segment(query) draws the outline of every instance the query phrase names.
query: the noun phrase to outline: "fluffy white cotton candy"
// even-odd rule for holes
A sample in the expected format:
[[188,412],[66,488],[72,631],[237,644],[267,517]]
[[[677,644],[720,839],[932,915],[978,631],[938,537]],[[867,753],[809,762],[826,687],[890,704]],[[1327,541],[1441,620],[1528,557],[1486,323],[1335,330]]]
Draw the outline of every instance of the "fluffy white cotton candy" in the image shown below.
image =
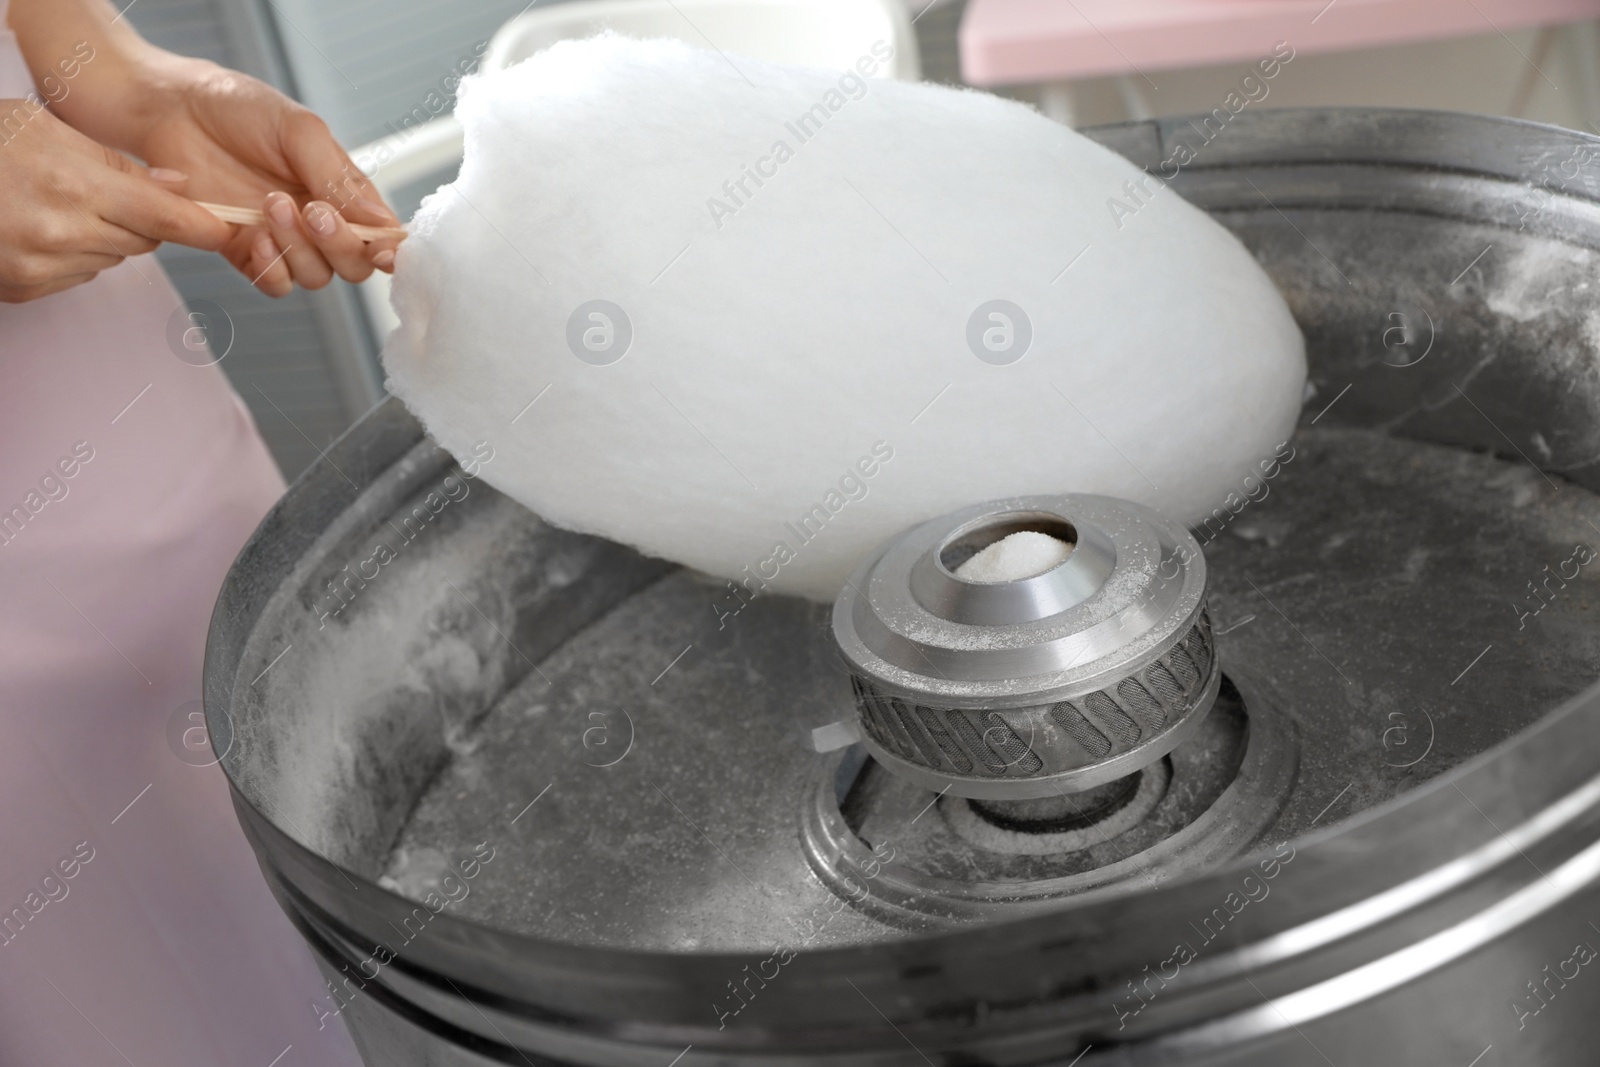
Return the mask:
[[1071,553],[1073,546],[1055,537],[1035,531],[1020,531],[1009,535],[983,548],[954,570],[955,577],[974,582],[1005,582],[1021,580],[1041,574],[1063,562]]
[[517,67],[468,81],[460,95],[467,154],[458,180],[425,200],[400,255],[393,293],[401,324],[384,349],[390,384],[446,448],[463,455],[484,440],[497,451],[482,476],[552,522],[608,537],[758,589],[832,598],[862,554],[913,523],[982,500],[1016,494],[1076,491],[1130,497],[1186,521],[1212,512],[1292,430],[1305,375],[1302,338],[1273,285],[1233,236],[1122,158],[1019,104],[981,93],[863,78],[883,65],[882,44],[847,72],[787,68],[671,43],[610,37],[558,45]]

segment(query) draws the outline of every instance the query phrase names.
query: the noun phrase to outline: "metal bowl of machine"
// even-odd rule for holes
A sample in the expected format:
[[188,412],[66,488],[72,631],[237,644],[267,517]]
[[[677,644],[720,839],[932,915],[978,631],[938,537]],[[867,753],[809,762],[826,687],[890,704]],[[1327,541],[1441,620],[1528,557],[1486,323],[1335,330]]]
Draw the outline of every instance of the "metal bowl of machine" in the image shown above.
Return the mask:
[[[1078,640],[1050,620],[1074,618],[1076,580],[1111,581],[1093,546],[1114,543],[1153,592],[1126,642],[1094,645],[1095,662],[1020,689],[989,661],[962,664],[986,689],[908,668],[910,653],[872,628],[895,613],[840,600],[870,640],[836,646],[830,608],[773,596],[745,597],[609,542],[551,528],[458,467],[393,399],[369,414],[292,487],[232,568],[214,618],[206,660],[206,714],[239,814],[273,891],[321,962],[329,989],[311,1010],[345,1020],[371,1065],[1084,1064],[1570,1064],[1591,1062],[1600,934],[1600,638],[1592,567],[1600,530],[1600,195],[1591,173],[1600,138],[1528,124],[1436,112],[1245,112],[1209,143],[1183,120],[1103,128],[1092,135],[1154,171],[1181,140],[1199,147],[1170,185],[1238,234],[1281,288],[1306,335],[1313,387],[1298,432],[1196,528],[1051,501],[1000,502],[994,523],[1072,523],[1081,572],[1033,622],[1042,642]],[[878,563],[911,581],[945,581],[940,566],[889,550]],[[1012,611],[988,592],[960,591],[964,611]],[[966,537],[965,518],[915,547],[923,555]]]

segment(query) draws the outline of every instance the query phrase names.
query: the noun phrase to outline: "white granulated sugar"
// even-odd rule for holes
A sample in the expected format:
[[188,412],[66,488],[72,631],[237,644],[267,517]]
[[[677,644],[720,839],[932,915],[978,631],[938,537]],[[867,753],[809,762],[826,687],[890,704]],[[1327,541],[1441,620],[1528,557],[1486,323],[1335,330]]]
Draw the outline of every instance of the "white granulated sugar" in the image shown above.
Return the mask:
[[501,457],[483,477],[555,524],[608,537],[759,590],[832,598],[863,554],[913,523],[987,498],[1071,491],[1129,497],[1185,521],[1207,514],[1292,431],[1305,378],[1302,338],[1274,286],[1235,237],[1124,159],[1020,104],[982,93],[860,77],[883,66],[884,45],[846,72],[781,67],[668,42],[605,37],[561,44],[513,68],[467,81],[458,106],[467,146],[459,178],[424,201],[400,254],[393,295],[401,323],[383,353],[391,389],[458,455],[486,439]]
[[1035,531],[1018,531],[986,546],[963,563],[953,572],[956,577],[973,582],[1004,582],[1021,580],[1041,574],[1062,562],[1071,554],[1073,546],[1055,537]]

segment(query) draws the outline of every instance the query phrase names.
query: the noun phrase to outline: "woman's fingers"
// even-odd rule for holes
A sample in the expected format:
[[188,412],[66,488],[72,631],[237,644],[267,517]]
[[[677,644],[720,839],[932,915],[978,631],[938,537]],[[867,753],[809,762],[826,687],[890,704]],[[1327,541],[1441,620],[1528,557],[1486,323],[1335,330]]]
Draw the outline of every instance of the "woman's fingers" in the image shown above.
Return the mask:
[[[386,203],[368,196],[363,196],[348,203],[344,211],[347,221],[382,227],[395,227],[400,225],[400,221]],[[394,241],[393,237],[384,240]]]
[[99,263],[93,269],[103,269],[126,257],[140,255],[153,251],[160,242],[105,217],[104,196],[95,186],[95,175],[45,176],[49,189],[44,196],[57,202],[57,222],[43,226],[34,239],[41,248],[50,252],[62,263],[76,265],[75,260]]
[[[346,222],[378,226],[397,226],[400,222],[369,178],[360,170],[334,138],[322,120],[309,113],[301,113],[286,121],[282,144],[285,157],[302,183],[316,198],[333,204]],[[380,269],[392,272],[395,240],[391,238],[363,244],[362,258]],[[338,274],[348,280],[358,280],[341,268]]]
[[55,187],[52,194],[62,203],[64,225],[41,235],[40,244],[54,253],[58,261],[71,266],[97,264],[89,269],[105,269],[128,257],[146,254],[158,247],[160,242],[124,227],[103,217],[95,218],[98,210],[92,198],[73,197],[58,184],[52,183]]
[[314,201],[303,210],[304,221],[325,257],[341,278],[352,283],[362,282],[372,274],[374,267],[372,252],[367,243],[354,232],[348,221],[325,202]]
[[264,206],[267,228],[278,250],[282,252],[290,274],[295,282],[308,289],[321,289],[333,278],[333,270],[321,253],[303,223],[294,200],[286,193],[275,191],[266,196]]
[[183,193],[190,177],[184,172],[170,168],[162,167],[153,167],[145,171],[147,177],[174,192]]
[[[281,141],[284,157],[312,197],[334,203],[348,220],[383,225],[394,225],[392,212],[382,205],[381,195],[334,138],[324,122],[309,111],[298,111],[284,119]],[[363,200],[378,207],[380,216],[364,219],[354,207]]]
[[[327,204],[316,201],[302,210],[294,209],[291,197],[276,191],[264,200],[265,225],[243,228],[224,252],[258,289],[270,296],[281,297],[291,292],[296,284],[311,289],[321,288],[337,273],[351,281],[361,281],[373,271],[361,241]],[[284,212],[284,204],[290,205],[290,214]]]
[[[116,166],[108,166],[103,150],[45,110],[38,110],[18,136],[28,140],[0,154],[0,187],[5,193],[5,211],[0,213],[0,301],[19,302],[36,299],[83,283],[101,272],[154,247],[153,241],[104,217],[107,192],[129,176]],[[0,113],[5,113],[12,101],[0,101]]]
[[[353,202],[344,212],[347,221],[381,227],[398,227],[401,220],[380,200],[372,200],[364,197]],[[384,237],[366,243],[366,256],[376,268],[387,273],[393,273],[396,251],[401,239],[393,237]]]
[[109,253],[58,251],[35,250],[18,254],[17,249],[0,263],[0,301],[20,302],[37,298],[83,282],[101,271],[120,264],[124,257]]
[[249,235],[249,253],[246,270],[254,285],[265,294],[276,298],[288,295],[294,289],[294,282],[285,252],[278,245],[267,229],[252,227]]
[[231,226],[219,220],[180,193],[188,177],[163,167],[153,180],[147,169],[118,152],[97,143],[63,124],[61,131],[65,146],[83,158],[84,167],[74,168],[73,189],[63,189],[70,199],[87,201],[74,206],[157,243],[170,241],[209,251],[219,250],[234,233]]
[[98,272],[87,272],[78,274],[58,275],[48,282],[40,285],[21,287],[12,287],[0,282],[0,303],[25,303],[83,284],[94,279]]
[[87,217],[122,255],[144,254],[161,242],[171,241],[210,251],[221,249],[234,230],[181,194],[188,177],[166,168],[151,172],[125,156],[96,142],[58,121],[50,126],[57,143],[75,163],[46,177],[56,194],[77,213]]
[[91,206],[100,217],[151,242],[172,242],[209,251],[219,251],[233,235],[232,227],[192,201],[146,176],[142,171],[126,172],[107,168],[91,194]]
[[108,251],[103,253],[94,251],[83,252],[72,255],[53,257],[56,269],[77,276],[92,275],[119,265],[128,257]]

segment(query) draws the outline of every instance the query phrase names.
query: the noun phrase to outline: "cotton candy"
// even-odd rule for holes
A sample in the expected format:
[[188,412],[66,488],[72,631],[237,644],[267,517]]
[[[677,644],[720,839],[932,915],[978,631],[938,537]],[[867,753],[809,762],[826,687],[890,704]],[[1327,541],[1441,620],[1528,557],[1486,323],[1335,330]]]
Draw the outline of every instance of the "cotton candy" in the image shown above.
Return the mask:
[[561,44],[512,68],[467,80],[459,101],[467,148],[459,178],[425,200],[399,253],[393,293],[400,324],[383,350],[389,385],[446,448],[465,457],[485,442],[495,450],[481,477],[544,517],[737,582],[746,590],[832,599],[863,554],[913,523],[983,500],[1027,493],[1092,492],[1138,500],[1185,522],[1212,513],[1292,431],[1306,378],[1302,339],[1281,297],[1237,239],[1130,162],[1015,102],[971,91],[874,79],[890,52],[881,42],[845,72],[791,68],[668,42],[605,37]]

